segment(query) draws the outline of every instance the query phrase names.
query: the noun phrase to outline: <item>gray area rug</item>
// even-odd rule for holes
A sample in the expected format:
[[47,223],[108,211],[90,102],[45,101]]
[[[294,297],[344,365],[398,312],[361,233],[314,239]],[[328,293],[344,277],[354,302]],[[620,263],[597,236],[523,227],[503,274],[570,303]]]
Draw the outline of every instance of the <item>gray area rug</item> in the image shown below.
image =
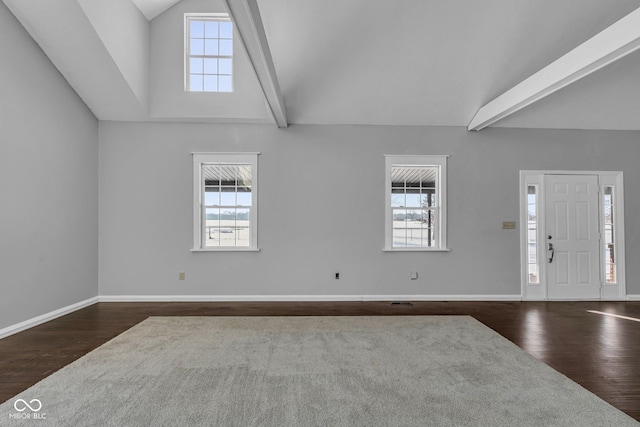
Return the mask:
[[388,317],[151,317],[0,406],[0,425],[57,426],[448,426],[635,426],[639,423],[536,359],[479,322],[468,316],[402,316]]

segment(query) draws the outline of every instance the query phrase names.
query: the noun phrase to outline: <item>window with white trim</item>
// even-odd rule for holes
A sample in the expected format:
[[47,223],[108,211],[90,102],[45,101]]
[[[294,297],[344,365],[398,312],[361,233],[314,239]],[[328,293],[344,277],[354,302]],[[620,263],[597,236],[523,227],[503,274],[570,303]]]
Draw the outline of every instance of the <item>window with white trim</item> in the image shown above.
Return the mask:
[[193,153],[194,202],[194,250],[257,250],[257,161],[258,153]]
[[233,25],[227,14],[185,14],[185,90],[189,92],[233,92]]
[[428,250],[447,250],[446,231],[446,169],[447,155],[429,156],[418,155],[414,156],[396,156],[386,155],[385,160],[386,201],[385,212],[385,250],[393,251]]

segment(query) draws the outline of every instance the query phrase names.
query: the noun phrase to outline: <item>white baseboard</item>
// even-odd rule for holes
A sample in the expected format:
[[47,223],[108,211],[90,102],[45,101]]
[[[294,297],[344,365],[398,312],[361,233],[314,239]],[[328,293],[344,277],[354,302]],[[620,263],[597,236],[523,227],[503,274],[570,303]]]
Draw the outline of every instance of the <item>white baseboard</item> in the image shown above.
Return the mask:
[[83,308],[96,303],[100,300],[97,296],[59,309],[27,320],[0,330],[0,339],[17,333],[38,325],[65,315]]
[[[315,302],[384,301],[517,301],[524,301],[520,294],[500,295],[396,295],[383,295],[104,295],[91,298],[33,318],[0,330],[0,339],[22,331],[78,310],[98,302],[299,302]],[[640,295],[627,295],[625,300],[634,301],[640,301]]]
[[514,295],[100,295],[99,302],[283,302],[294,301],[298,302],[345,301],[522,301],[521,295]]

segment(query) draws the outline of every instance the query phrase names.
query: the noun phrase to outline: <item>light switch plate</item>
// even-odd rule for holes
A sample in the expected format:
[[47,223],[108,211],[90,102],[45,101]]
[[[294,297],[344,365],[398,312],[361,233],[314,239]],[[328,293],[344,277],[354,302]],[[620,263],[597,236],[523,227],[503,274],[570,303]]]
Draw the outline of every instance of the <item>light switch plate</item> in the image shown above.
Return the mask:
[[503,221],[502,224],[502,229],[515,229],[516,227],[516,222],[514,221]]

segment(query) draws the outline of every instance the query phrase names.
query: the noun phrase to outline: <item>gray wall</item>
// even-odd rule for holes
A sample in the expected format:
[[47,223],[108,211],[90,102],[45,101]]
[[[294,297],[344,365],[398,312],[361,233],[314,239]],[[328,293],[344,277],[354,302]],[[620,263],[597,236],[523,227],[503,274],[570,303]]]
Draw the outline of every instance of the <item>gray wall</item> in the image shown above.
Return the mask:
[[196,12],[201,13],[214,13],[227,12],[222,1],[200,0],[182,0],[150,22],[149,90],[149,116],[155,118],[217,118],[221,120],[245,121],[253,123],[270,123],[271,117],[260,85],[247,55],[239,42],[234,42],[234,93],[192,93],[184,91],[184,14]]
[[[366,126],[323,126],[295,125],[285,130],[263,125],[158,124],[102,122],[100,126],[100,295],[520,295],[519,231],[501,229],[501,221],[518,221],[519,169],[621,170],[625,172],[628,294],[640,294],[640,284],[632,279],[640,274],[640,222],[633,213],[640,208],[640,188],[632,184],[640,181],[640,132],[573,131],[492,129],[473,134],[461,128]],[[192,194],[191,155],[193,151],[261,151],[259,159],[259,253],[192,253]],[[384,154],[449,154],[449,253],[390,253],[382,251],[384,240]],[[410,271],[419,271],[419,280],[410,281]],[[186,281],[178,281],[178,271],[186,271]],[[340,271],[341,280],[334,280],[334,272]]]
[[98,294],[97,193],[97,152],[98,124],[95,118],[5,6],[0,2],[0,59],[0,184],[1,203],[0,214],[0,329],[93,297]]

